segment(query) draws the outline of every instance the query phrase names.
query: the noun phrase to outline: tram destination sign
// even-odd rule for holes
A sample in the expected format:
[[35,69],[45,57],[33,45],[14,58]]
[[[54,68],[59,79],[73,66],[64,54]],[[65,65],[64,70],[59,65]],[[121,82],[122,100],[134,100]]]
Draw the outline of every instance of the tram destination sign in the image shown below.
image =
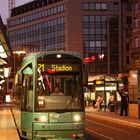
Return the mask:
[[54,73],[57,72],[79,72],[80,70],[80,65],[78,64],[57,64],[51,63],[53,64],[48,64],[38,63],[38,70],[40,70],[42,72]]

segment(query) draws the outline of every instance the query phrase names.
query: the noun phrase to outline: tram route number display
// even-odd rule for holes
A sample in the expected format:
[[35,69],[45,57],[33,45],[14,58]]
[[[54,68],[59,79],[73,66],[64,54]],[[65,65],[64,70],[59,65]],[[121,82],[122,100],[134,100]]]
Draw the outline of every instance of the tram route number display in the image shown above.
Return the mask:
[[43,64],[39,63],[38,66],[38,70],[42,72],[79,72],[80,70],[80,65],[76,64]]

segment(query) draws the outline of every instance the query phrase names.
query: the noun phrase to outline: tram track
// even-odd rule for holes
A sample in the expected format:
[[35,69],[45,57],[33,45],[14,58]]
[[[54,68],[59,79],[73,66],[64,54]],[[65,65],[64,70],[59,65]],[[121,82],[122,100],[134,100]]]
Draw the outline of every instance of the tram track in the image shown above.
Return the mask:
[[94,117],[89,119],[88,117],[86,120],[86,132],[94,137],[97,137],[97,140],[125,140],[123,139],[132,140],[136,140],[140,139],[140,138],[139,134],[140,130],[138,127],[135,127],[131,125],[128,125],[128,123],[124,122],[118,124],[115,120],[114,122],[112,121],[111,123],[111,120],[106,120],[104,117],[104,120],[100,120],[100,117],[97,118],[97,115],[96,117],[96,119],[94,115]]
[[97,136],[97,137],[101,137],[105,140],[105,139],[108,140],[116,140],[108,136],[102,134],[93,130],[86,128],[86,131],[92,134],[93,136],[93,134]]
[[[97,130],[92,128],[91,126],[95,126],[95,124],[102,127],[109,127],[107,125],[99,123],[100,122],[91,121],[93,120],[86,119],[87,124],[89,123],[90,125],[90,127],[87,125],[86,130],[86,132],[91,134],[92,135],[93,135],[102,140],[115,140],[115,139],[102,133],[100,132],[102,131],[97,131]],[[114,128],[113,126],[112,128]]]

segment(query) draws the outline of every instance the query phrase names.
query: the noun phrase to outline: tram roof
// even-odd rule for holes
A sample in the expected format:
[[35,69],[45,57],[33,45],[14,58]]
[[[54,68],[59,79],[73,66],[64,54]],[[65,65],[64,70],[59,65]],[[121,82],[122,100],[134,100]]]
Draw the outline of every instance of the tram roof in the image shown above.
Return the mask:
[[30,62],[34,59],[38,58],[45,55],[50,55],[55,54],[53,55],[58,54],[63,54],[70,55],[76,57],[80,59],[82,59],[82,56],[78,53],[77,52],[65,51],[61,52],[63,51],[52,51],[48,52],[43,52],[31,53],[26,55],[23,60],[24,60],[24,63]]

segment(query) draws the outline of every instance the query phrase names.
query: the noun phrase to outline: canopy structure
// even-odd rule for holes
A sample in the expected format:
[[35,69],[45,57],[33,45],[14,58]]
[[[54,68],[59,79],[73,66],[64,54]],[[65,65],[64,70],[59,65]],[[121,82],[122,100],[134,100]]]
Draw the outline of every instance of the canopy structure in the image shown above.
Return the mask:
[[102,91],[104,86],[105,87],[106,87],[107,90],[114,90],[118,91],[124,88],[124,85],[122,79],[117,77],[118,76],[116,76],[105,74],[106,75],[101,75],[93,76],[89,77],[88,80],[89,84],[93,84],[97,87],[101,87],[97,89],[100,90],[102,86]]
[[0,59],[0,65],[8,64],[7,63],[7,61],[1,58]]
[[[5,70],[10,68],[12,63],[8,63],[12,55],[12,51],[11,50],[10,45],[6,32],[6,28],[3,24],[1,17],[0,18],[0,77],[3,79],[6,78],[5,74]],[[2,80],[0,80],[0,86],[4,83],[1,83]],[[9,74],[9,71],[8,72]]]
[[12,52],[10,46],[6,33],[6,31],[1,18],[0,16],[0,57],[1,59],[5,58],[9,58],[7,57],[11,56]]

